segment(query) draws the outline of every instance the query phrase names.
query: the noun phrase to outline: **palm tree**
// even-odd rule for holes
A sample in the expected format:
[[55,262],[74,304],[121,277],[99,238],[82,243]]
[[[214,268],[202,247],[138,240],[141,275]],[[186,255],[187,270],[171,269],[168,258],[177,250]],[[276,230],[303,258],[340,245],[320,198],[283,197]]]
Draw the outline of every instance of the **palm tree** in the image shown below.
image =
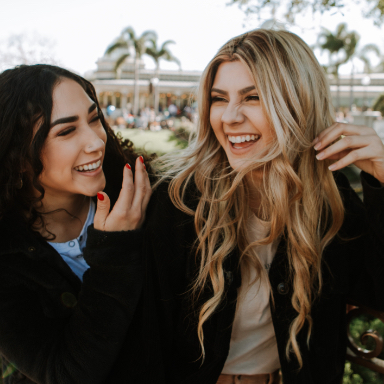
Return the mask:
[[[157,46],[157,38],[153,39],[150,39],[150,46],[147,46],[146,50],[146,54],[151,57],[154,61],[156,66],[155,71],[154,77],[158,79],[159,78],[160,60],[161,59],[178,64],[180,70],[181,70],[181,66],[180,62],[170,51],[167,46],[170,44],[174,44],[175,42],[171,40],[168,40],[163,43],[159,49]],[[155,85],[154,89],[155,99],[154,104],[155,112],[158,113],[159,109],[159,91],[158,86]]]
[[336,28],[336,32],[334,33],[323,27],[321,33],[319,34],[316,46],[320,48],[322,51],[326,50],[329,54],[329,63],[326,67],[327,71],[335,76],[337,81],[337,109],[340,105],[339,82],[339,78],[338,74],[340,66],[346,63],[355,53],[357,42],[357,33],[353,31],[349,32],[345,23],[341,23]]
[[[355,49],[353,54],[349,57],[352,65],[351,73],[350,96],[350,104],[353,105],[353,89],[354,67],[354,62],[356,58],[364,63],[364,72],[370,74],[372,71],[371,63],[368,54],[370,53],[374,53],[380,58],[381,53],[377,45],[373,44],[368,44],[359,49]],[[357,41],[357,46],[361,36],[356,33]]]
[[134,91],[133,114],[137,116],[139,105],[139,68],[140,60],[145,53],[148,41],[152,39],[157,39],[157,34],[153,31],[146,31],[141,34],[141,36],[136,36],[135,32],[132,27],[127,27],[122,31],[120,36],[108,47],[105,53],[109,54],[118,49],[123,49],[123,53],[117,60],[115,64],[115,72],[119,75],[120,68],[127,58],[127,57],[131,56],[131,47],[134,51]]

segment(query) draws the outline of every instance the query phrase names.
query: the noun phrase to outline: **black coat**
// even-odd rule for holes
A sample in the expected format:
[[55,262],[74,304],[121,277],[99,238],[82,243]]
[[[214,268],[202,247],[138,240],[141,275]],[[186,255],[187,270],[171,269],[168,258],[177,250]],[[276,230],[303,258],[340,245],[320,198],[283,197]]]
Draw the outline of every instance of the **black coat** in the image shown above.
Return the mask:
[[[9,214],[0,221],[1,244],[0,251],[0,349],[3,361],[3,375],[5,383],[84,383],[94,384],[104,382],[121,349],[127,330],[136,308],[142,287],[143,266],[139,251],[142,238],[140,231],[117,232],[104,233],[90,228],[84,257],[91,268],[84,273],[83,284],[60,256],[46,241],[28,229],[21,218]],[[124,366],[119,373],[124,377]]]
[[[202,384],[215,384],[227,357],[236,304],[237,290],[241,283],[238,265],[238,255],[235,250],[225,261],[226,294],[222,305],[204,326],[206,357],[203,365],[199,358],[201,353],[196,330],[198,307],[193,305],[188,293],[197,270],[193,247],[196,238],[192,219],[175,208],[168,197],[167,188],[164,184],[152,195],[143,241],[139,232],[103,233],[90,228],[85,258],[91,268],[84,275],[83,285],[52,247],[32,233],[15,217],[4,218],[0,223],[1,242],[0,261],[0,351],[8,364],[5,368],[6,383],[61,383]],[[384,192],[375,179],[365,174],[363,179],[365,206],[355,194],[341,173],[336,179],[344,201],[346,216],[342,231],[342,236],[355,239],[346,242],[336,237],[324,253],[324,288],[321,296],[314,304],[312,314],[314,324],[309,349],[306,344],[306,329],[301,332],[298,338],[304,362],[304,368],[297,374],[295,358],[287,361],[285,351],[289,326],[295,314],[290,301],[292,290],[288,275],[285,245],[281,242],[269,272],[275,303],[272,314],[285,384],[340,384],[343,372],[346,346],[345,317],[345,304],[348,297],[379,310],[384,310],[384,280],[381,275],[384,267],[382,231]],[[188,197],[191,205],[196,204],[198,195]],[[204,301],[211,294],[207,288],[200,300]],[[136,251],[143,242],[140,254]]]
[[[141,329],[143,333],[135,338],[135,331],[131,335],[131,341],[136,340],[136,352],[141,354],[128,370],[135,383],[215,384],[222,370],[228,354],[233,320],[236,306],[237,290],[241,283],[237,250],[230,254],[225,263],[226,290],[224,302],[204,326],[206,358],[202,365],[200,357],[201,353],[196,330],[198,306],[193,306],[189,295],[191,283],[196,275],[197,267],[194,254],[191,250],[196,237],[192,218],[176,209],[168,197],[167,189],[165,185],[153,194],[148,215],[148,223],[145,234],[145,249],[144,253],[146,274],[143,291],[142,306],[143,314],[137,314],[142,318]],[[352,189],[343,174],[336,173],[336,181],[344,203],[345,219],[339,234],[327,247],[323,255],[323,272],[324,286],[320,297],[315,302],[312,309],[313,327],[309,348],[306,343],[307,327],[299,333],[298,338],[304,364],[301,371],[293,354],[289,362],[284,351],[289,337],[289,327],[296,314],[291,304],[292,286],[289,276],[285,241],[281,241],[269,272],[269,276],[275,301],[272,313],[283,377],[284,384],[340,384],[343,375],[346,349],[346,300],[351,299],[384,312],[384,238],[383,234],[384,214],[384,190],[377,180],[367,174],[363,174],[364,204]],[[195,204],[199,196],[189,196],[190,206]],[[147,368],[139,378],[137,366]],[[207,289],[200,301],[206,300],[211,292]],[[140,342],[139,337],[144,337],[144,342]]]

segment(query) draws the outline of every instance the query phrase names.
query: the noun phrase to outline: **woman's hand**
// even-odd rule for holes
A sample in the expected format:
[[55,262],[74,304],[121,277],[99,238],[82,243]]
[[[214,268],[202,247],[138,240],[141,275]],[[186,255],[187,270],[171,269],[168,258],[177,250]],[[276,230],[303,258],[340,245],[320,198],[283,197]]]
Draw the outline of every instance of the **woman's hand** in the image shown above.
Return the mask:
[[341,169],[351,164],[355,165],[362,170],[370,174],[382,183],[384,183],[384,147],[381,140],[373,128],[341,123],[336,123],[326,129],[314,140],[313,144],[315,150],[319,151],[316,157],[319,160],[327,159],[338,160],[328,168],[333,171]]
[[134,183],[131,168],[128,164],[124,167],[122,188],[118,199],[110,213],[110,200],[106,193],[102,192],[98,192],[98,199],[97,208],[94,219],[94,228],[103,231],[121,231],[134,230],[140,228],[144,221],[145,217],[145,213],[152,191],[149,179],[141,156],[136,159],[135,174],[135,181]]

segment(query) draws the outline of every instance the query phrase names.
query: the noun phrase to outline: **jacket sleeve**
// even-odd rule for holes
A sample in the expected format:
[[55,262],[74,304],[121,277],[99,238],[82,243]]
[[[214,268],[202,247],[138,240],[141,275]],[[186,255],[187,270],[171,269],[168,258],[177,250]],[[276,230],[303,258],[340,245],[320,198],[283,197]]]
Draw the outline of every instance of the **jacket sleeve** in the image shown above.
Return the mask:
[[344,223],[338,237],[338,246],[333,254],[335,259],[343,258],[343,263],[338,263],[335,275],[338,284],[342,285],[348,300],[384,312],[384,188],[374,177],[362,171],[361,176],[363,191],[363,202],[355,193],[344,176],[340,174],[337,179],[345,207],[345,216]]
[[[117,357],[140,296],[143,279],[141,256],[139,252],[142,235],[140,231],[117,232],[103,232],[95,230],[92,225],[88,230],[88,239],[84,257],[90,267],[85,273],[81,290],[78,298],[69,292],[52,292],[48,295],[44,293],[58,289],[53,282],[51,286],[49,280],[39,280],[39,263],[35,260],[30,260],[23,254],[3,255],[0,262],[0,349],[2,354],[12,365],[10,371],[14,367],[36,383],[68,383],[95,384],[103,382]],[[51,297],[60,297],[61,303],[54,302]],[[58,310],[55,314],[55,308],[60,305],[67,308]],[[36,277],[29,278],[34,267]],[[44,299],[52,302],[42,303]],[[34,284],[33,279],[41,284]]]

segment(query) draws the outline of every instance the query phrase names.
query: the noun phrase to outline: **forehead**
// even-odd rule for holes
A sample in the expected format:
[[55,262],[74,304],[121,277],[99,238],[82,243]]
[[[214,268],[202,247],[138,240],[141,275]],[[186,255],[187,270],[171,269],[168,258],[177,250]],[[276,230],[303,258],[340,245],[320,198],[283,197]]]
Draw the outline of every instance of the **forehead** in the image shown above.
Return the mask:
[[233,62],[224,62],[220,64],[216,73],[212,87],[226,90],[229,89],[234,89],[238,90],[254,85],[254,81],[246,65],[239,61],[235,61]]
[[83,112],[83,113],[88,111],[88,109],[93,102],[81,86],[76,82],[70,79],[63,79],[54,87],[52,98],[53,102],[52,115],[51,121],[56,120],[57,118],[69,116],[78,115]]

